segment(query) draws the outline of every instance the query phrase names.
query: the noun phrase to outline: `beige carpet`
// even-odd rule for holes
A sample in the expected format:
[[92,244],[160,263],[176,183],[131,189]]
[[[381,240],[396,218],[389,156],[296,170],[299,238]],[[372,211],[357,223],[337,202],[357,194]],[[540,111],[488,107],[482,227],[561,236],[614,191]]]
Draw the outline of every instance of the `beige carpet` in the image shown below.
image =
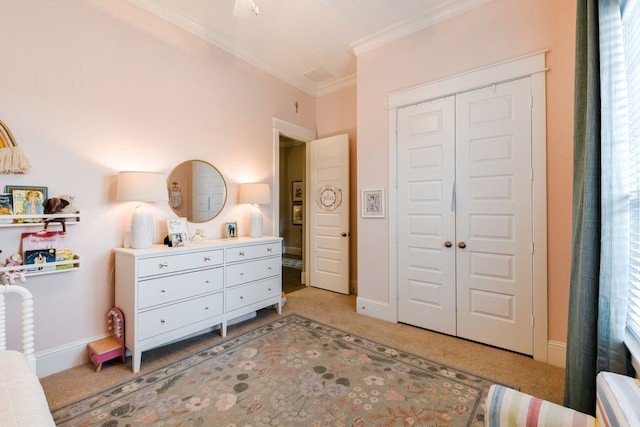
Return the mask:
[[[395,324],[355,313],[356,298],[313,288],[306,288],[287,295],[287,301],[283,313],[295,313],[325,323],[415,354],[519,388],[525,392],[556,403],[563,401],[564,369],[537,362],[528,357],[510,352],[401,324]],[[129,363],[123,365],[118,360],[104,364],[101,373],[96,373],[92,364],[88,363],[42,379],[41,382],[51,408],[55,408],[129,379],[133,376]],[[224,339],[217,333],[211,333],[143,353],[141,372],[145,372],[192,353],[216,344]],[[271,308],[259,311],[257,318],[229,327],[228,335],[232,336],[277,318],[277,313]]]

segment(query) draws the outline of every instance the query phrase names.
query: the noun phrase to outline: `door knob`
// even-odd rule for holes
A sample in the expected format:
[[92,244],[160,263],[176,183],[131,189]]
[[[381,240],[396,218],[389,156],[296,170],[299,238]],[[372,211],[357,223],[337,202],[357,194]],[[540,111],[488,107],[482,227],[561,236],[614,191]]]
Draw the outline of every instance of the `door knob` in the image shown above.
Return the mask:
[[458,243],[458,247],[462,249],[466,248],[466,243],[463,241],[462,241]]
[[347,233],[345,232],[344,232],[340,235],[343,237],[347,237]]
[[452,242],[450,241],[445,241],[444,244],[444,246],[448,248],[452,247]]

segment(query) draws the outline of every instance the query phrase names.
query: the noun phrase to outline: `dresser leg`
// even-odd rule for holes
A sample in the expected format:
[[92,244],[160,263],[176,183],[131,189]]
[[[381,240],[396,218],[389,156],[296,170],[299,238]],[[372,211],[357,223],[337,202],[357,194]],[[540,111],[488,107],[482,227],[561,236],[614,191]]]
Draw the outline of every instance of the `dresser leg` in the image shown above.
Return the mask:
[[221,324],[220,332],[222,337],[226,337],[227,333],[227,322],[225,321],[224,320]]
[[141,361],[141,352],[137,351],[133,351],[132,354],[132,369],[133,373],[136,373],[140,371]]

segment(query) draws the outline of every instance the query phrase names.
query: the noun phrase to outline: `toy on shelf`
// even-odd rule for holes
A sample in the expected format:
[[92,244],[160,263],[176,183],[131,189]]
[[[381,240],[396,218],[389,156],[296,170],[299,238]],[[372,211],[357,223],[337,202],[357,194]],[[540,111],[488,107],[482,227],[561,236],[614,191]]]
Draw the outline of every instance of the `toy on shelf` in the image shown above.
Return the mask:
[[108,328],[111,336],[87,344],[88,353],[90,359],[96,367],[96,371],[98,374],[101,370],[103,362],[111,360],[120,356],[121,363],[125,363],[124,327],[124,316],[121,310],[114,307],[107,313],[108,321]]

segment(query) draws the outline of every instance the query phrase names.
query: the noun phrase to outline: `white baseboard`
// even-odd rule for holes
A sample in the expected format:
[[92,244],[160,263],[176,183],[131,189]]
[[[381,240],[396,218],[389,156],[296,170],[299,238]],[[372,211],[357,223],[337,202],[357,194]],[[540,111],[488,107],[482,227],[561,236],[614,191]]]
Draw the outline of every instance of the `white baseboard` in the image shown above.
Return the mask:
[[549,340],[548,343],[548,358],[547,363],[553,366],[561,367],[562,368],[566,368],[566,343],[562,342],[554,341]]
[[356,302],[356,313],[362,314],[377,318],[391,322],[397,323],[397,321],[395,309],[386,303],[382,303],[379,301],[370,300],[365,298],[357,297]]
[[[101,335],[85,340],[73,342],[67,345],[39,352],[36,353],[36,368],[38,377],[43,378],[68,369],[87,363],[89,359],[87,351],[87,344],[91,342],[105,338],[108,335]],[[219,325],[214,326],[181,338],[177,340],[163,344],[166,345],[203,334],[212,332],[220,328]],[[251,312],[244,315],[228,321],[228,326],[248,320],[257,316],[257,312]],[[130,355],[128,349],[126,355]]]

